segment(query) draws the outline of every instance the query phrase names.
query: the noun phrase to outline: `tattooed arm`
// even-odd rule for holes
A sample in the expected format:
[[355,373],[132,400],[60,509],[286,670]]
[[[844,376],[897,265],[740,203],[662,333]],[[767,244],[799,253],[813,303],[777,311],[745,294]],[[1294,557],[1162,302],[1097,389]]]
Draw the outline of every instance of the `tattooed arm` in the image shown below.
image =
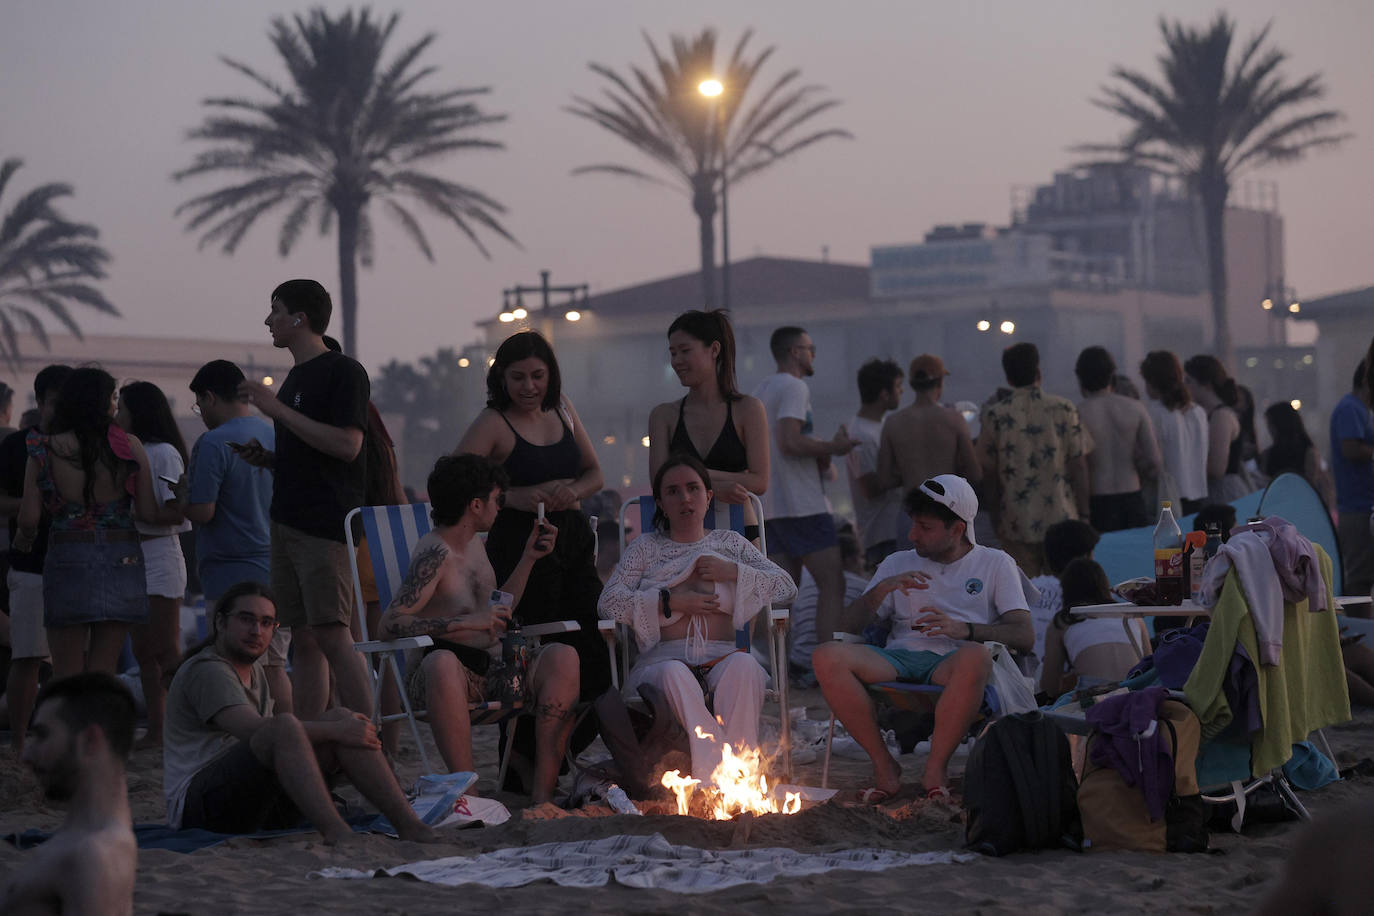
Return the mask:
[[425,536],[417,545],[403,582],[379,622],[379,637],[389,639],[422,635],[439,636],[461,630],[489,630],[488,614],[476,614],[469,612],[451,616],[437,617],[420,616],[433,596],[440,572],[450,553],[448,546],[438,536],[431,534]]

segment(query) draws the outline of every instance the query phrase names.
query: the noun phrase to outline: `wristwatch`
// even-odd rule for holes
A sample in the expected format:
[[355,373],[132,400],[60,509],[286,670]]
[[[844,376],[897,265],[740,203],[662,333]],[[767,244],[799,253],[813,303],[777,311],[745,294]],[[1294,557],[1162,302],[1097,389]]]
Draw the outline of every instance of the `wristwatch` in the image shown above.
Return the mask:
[[670,607],[670,591],[664,587],[659,590],[659,595],[662,605],[662,613],[665,618],[670,618],[672,613]]

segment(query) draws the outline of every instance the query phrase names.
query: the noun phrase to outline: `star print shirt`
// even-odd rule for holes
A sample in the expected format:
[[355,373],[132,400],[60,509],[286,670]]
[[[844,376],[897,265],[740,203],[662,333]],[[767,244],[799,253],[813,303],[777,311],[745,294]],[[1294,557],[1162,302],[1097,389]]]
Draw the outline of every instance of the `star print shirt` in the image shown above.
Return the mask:
[[890,555],[880,563],[869,585],[869,589],[888,577],[921,570],[932,577],[926,590],[894,591],[884,598],[877,611],[878,618],[892,620],[891,636],[885,648],[948,654],[966,643],[943,636],[926,637],[911,627],[926,607],[932,607],[956,619],[975,624],[990,624],[1009,611],[1027,609],[1027,602],[1015,563],[1004,551],[979,545],[954,563],[942,564],[922,557],[914,550],[901,551]]
[[979,446],[983,455],[994,454],[1001,493],[996,533],[1004,539],[1030,543],[1043,542],[1046,529],[1056,522],[1077,517],[1075,502],[1066,473],[1066,463],[1085,454],[1085,438],[1076,407],[1066,398],[1044,393],[1038,386],[1015,389],[1007,399],[987,406],[982,410]]

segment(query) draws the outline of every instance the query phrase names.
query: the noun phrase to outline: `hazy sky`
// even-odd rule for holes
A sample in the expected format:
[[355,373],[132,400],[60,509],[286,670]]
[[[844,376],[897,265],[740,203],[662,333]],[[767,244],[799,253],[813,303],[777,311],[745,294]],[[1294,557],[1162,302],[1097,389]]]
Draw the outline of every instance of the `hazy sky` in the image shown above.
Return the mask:
[[[597,292],[696,267],[695,220],[685,197],[621,178],[569,175],[577,165],[614,160],[641,163],[613,136],[562,111],[572,94],[600,91],[587,62],[646,64],[641,28],[665,47],[668,34],[716,26],[727,49],[744,28],[754,27],[756,47],[778,46],[764,76],[795,66],[844,102],[822,122],[850,129],[856,140],[826,142],[741,183],[730,195],[732,255],[813,256],[866,264],[870,245],[918,241],[933,222],[1007,221],[1011,186],[1044,182],[1072,160],[1069,144],[1115,138],[1121,124],[1088,102],[1115,63],[1151,70],[1160,45],[1156,21],[1161,14],[1201,23],[1212,14],[1201,4],[1055,0],[958,3],[794,0],[678,4],[597,0],[504,3],[414,0],[398,7],[404,11],[394,50],[432,30],[440,36],[423,60],[440,67],[429,88],[489,85],[489,109],[511,117],[490,131],[508,150],[461,154],[435,170],[482,189],[504,203],[521,249],[492,238],[489,261],[455,232],[428,222],[438,262],[430,265],[379,212],[376,267],[360,273],[360,356],[371,367],[476,339],[473,321],[499,312],[501,287],[537,281],[539,268],[551,269],[554,283],[588,282]],[[179,202],[217,182],[176,186],[169,176],[193,156],[184,132],[200,120],[205,96],[252,94],[254,86],[218,61],[221,53],[285,79],[266,37],[271,16],[308,8],[276,1],[10,0],[0,30],[0,156],[27,160],[0,204],[38,183],[63,180],[76,186],[67,213],[98,226],[114,260],[105,290],[125,315],[120,321],[81,315],[88,331],[234,339],[257,338],[272,285],[290,276],[314,276],[338,290],[333,240],[305,239],[287,262],[275,254],[280,216],[256,227],[233,257],[200,250],[171,214]],[[1228,4],[1244,35],[1273,18],[1272,39],[1292,56],[1290,76],[1321,70],[1355,140],[1276,173],[1287,228],[1289,277],[1304,298],[1371,283],[1368,248],[1374,236],[1374,61],[1366,47],[1374,28],[1374,4],[1329,0],[1303,4],[1255,0]]]

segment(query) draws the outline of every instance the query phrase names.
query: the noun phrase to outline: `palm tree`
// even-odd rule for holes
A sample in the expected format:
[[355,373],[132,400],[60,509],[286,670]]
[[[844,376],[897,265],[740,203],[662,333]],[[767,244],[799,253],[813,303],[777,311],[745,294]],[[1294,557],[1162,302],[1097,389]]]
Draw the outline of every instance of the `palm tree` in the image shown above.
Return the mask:
[[471,416],[467,397],[473,385],[482,386],[485,376],[481,371],[467,368],[466,361],[453,348],[441,348],[433,355],[421,357],[416,365],[393,360],[384,365],[374,380],[373,400],[381,411],[403,415],[405,419],[402,438],[402,481],[423,484],[437,456],[447,453],[451,448],[455,429],[462,429]]
[[[95,241],[99,234],[95,226],[68,221],[53,203],[74,193],[71,185],[49,182],[21,195],[0,221],[0,354],[13,366],[21,361],[17,338],[19,331],[31,333],[48,349],[49,337],[38,312],[45,311],[79,339],[83,334],[68,308],[68,302],[86,306],[116,317],[120,313],[90,281],[103,279],[110,254]],[[13,157],[0,164],[0,199],[15,172],[23,165],[22,160]]]
[[1289,55],[1266,44],[1269,24],[1231,55],[1236,24],[1222,12],[1205,30],[1160,20],[1166,50],[1158,59],[1163,79],[1160,83],[1140,72],[1122,67],[1112,69],[1118,85],[1104,87],[1095,104],[1132,122],[1127,134],[1114,144],[1082,144],[1077,150],[1092,154],[1110,154],[1184,178],[1201,205],[1208,269],[1208,280],[1215,327],[1214,349],[1224,362],[1231,364],[1232,343],[1227,310],[1224,216],[1229,193],[1238,175],[1246,170],[1298,160],[1309,150],[1336,145],[1348,136],[1328,131],[1345,116],[1335,109],[1312,110],[1309,105],[1322,99],[1327,91],[1319,73],[1291,82],[1280,72]]
[[[841,103],[820,97],[824,87],[799,84],[800,70],[791,68],[758,93],[758,99],[746,107],[745,99],[761,68],[775,51],[771,46],[751,58],[745,56],[753,30],[744,32],[722,69],[716,69],[716,32],[708,27],[695,37],[671,36],[672,59],[665,58],[647,34],[643,35],[653,61],[652,75],[633,65],[625,77],[605,65],[591,62],[590,69],[609,83],[599,102],[578,95],[567,111],[601,126],[649,157],[668,178],[625,164],[597,164],[574,169],[574,174],[597,172],[625,176],[687,192],[698,220],[703,295],[709,309],[715,302],[714,261],[714,220],[721,180],[733,185],[780,159],[829,137],[853,138],[847,130],[830,128],[799,136],[799,131],[815,117]],[[698,92],[699,83],[714,76],[725,86],[717,101],[711,104]]]
[[278,252],[285,258],[312,219],[323,236],[336,226],[344,350],[356,355],[357,263],[369,268],[373,260],[373,228],[368,205],[376,199],[431,262],[435,259],[431,244],[406,199],[453,223],[487,258],[489,254],[477,233],[480,228],[514,242],[497,217],[506,210],[484,192],[415,168],[460,150],[504,148],[500,142],[470,135],[473,129],[503,121],[505,116],[485,113],[471,97],[486,94],[489,88],[464,88],[432,93],[416,88],[437,69],[415,63],[437,36],[431,32],[384,63],[383,55],[400,15],[376,23],[366,8],[334,17],[322,9],[289,20],[273,18],[269,38],[289,71],[290,83],[283,86],[242,63],[223,57],[224,63],[267,92],[267,100],[232,97],[208,98],[202,103],[212,111],[187,137],[213,144],[174,176],[177,181],[211,173],[233,174],[233,184],[187,201],[175,212],[188,215],[187,230],[201,232],[200,247],[213,243],[230,255],[259,217],[280,208],[285,210],[278,237]]

